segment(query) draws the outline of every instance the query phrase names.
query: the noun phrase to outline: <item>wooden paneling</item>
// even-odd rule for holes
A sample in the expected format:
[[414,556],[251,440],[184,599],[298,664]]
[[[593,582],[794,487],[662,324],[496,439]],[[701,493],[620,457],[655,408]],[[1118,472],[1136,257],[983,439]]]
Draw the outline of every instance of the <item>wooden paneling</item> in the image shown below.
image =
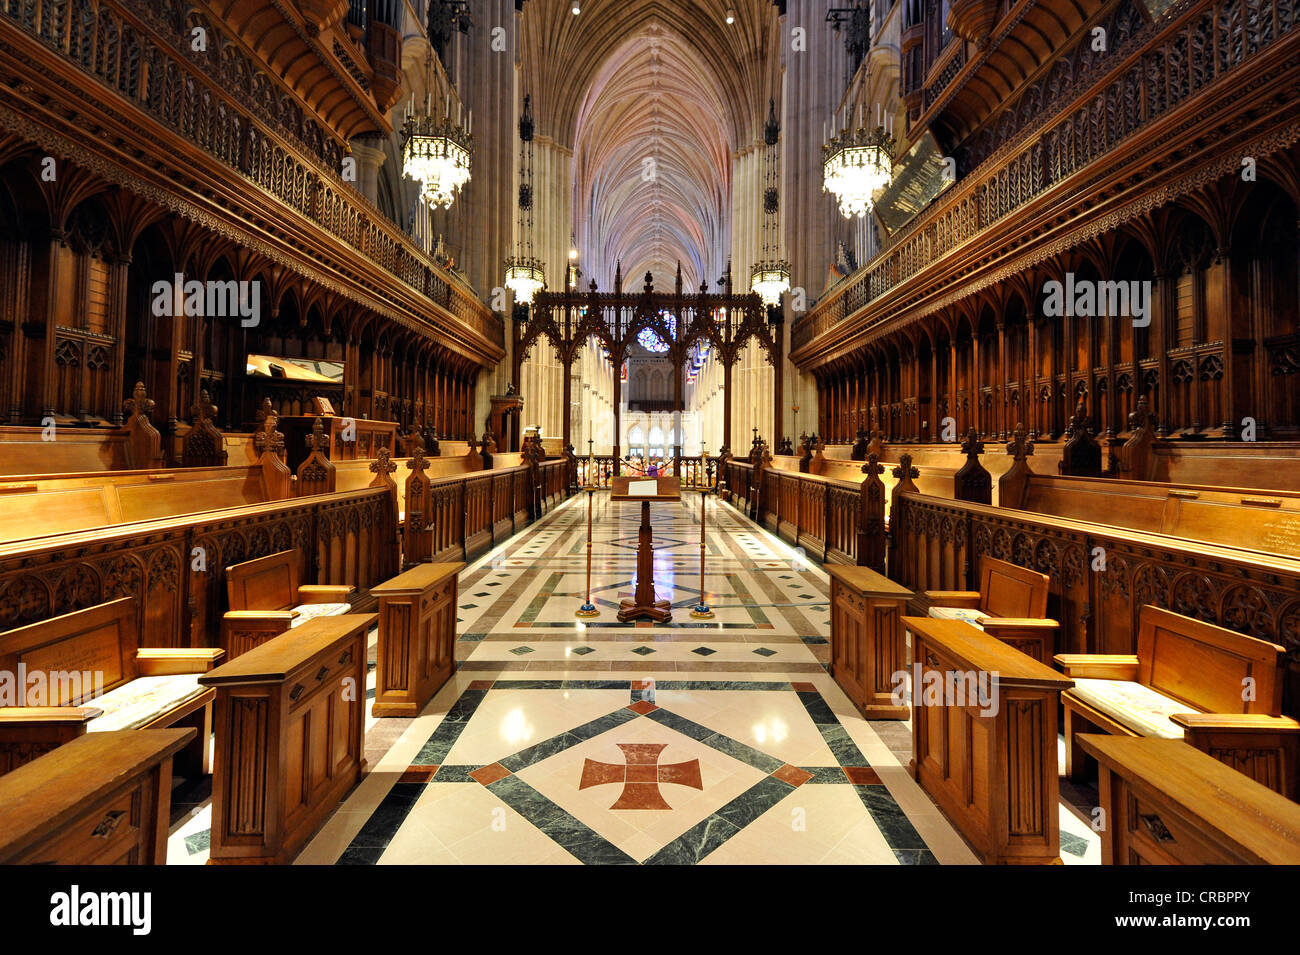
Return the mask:
[[379,627],[377,661],[377,685],[372,714],[377,717],[416,717],[455,670],[455,654],[458,575],[465,565],[457,564],[421,564],[373,589],[372,593],[378,598]]
[[911,711],[896,692],[906,671],[906,650],[901,619],[913,593],[869,568],[830,566],[828,572],[831,578],[831,675],[867,719],[907,719]]
[[1058,645],[1065,652],[1130,654],[1135,651],[1140,607],[1150,604],[1285,646],[1290,665],[1284,712],[1295,714],[1300,690],[1300,560],[1021,511],[945,500],[907,492],[896,496],[891,519],[891,578],[915,590],[971,590],[979,557],[986,554],[1051,576],[1048,615],[1062,625]]
[[357,588],[359,605],[365,606],[370,586],[391,575],[398,568],[397,541],[391,495],[383,487],[98,529],[0,545],[0,628],[7,629],[123,596],[137,596],[140,607],[140,643],[146,647],[205,647],[215,645],[226,598],[224,567],[280,551],[293,550],[299,561],[300,579],[320,584],[349,584]]
[[912,683],[913,776],[988,864],[1059,863],[1058,775],[1056,758],[1057,714],[1060,693],[1074,684],[1056,672],[964,622],[905,616],[902,623],[912,633],[916,680]]

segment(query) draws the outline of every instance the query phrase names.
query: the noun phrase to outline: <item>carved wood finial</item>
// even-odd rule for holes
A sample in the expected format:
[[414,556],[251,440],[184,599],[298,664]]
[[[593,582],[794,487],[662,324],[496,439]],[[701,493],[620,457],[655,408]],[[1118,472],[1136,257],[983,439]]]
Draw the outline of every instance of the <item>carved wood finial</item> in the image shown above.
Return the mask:
[[867,454],[867,460],[861,469],[862,473],[866,474],[871,477],[884,473],[885,468],[878,463],[878,459],[875,453],[872,452]]
[[396,472],[397,468],[397,464],[391,460],[391,454],[390,449],[385,446],[381,446],[378,450],[376,459],[370,463],[369,468],[370,472],[380,475],[387,475]]
[[960,447],[968,460],[954,475],[954,499],[984,504],[991,504],[992,480],[991,475],[980,463],[979,457],[986,449],[975,428],[970,428]]
[[208,389],[202,389],[197,400],[191,410],[196,419],[195,424],[205,421],[212,421],[216,416],[219,410],[218,406],[212,402]]
[[270,415],[275,414],[272,403],[269,397],[264,397],[260,405],[255,418],[259,425]]
[[1022,423],[1017,423],[1011,440],[1007,445],[1007,454],[1012,456],[1014,461],[1019,462],[1034,454],[1034,442],[1028,439]]
[[852,460],[865,460],[869,448],[868,433],[864,428],[859,427],[856,432],[856,438],[851,448],[850,456]]
[[919,470],[911,464],[913,460],[911,454],[905,452],[900,455],[899,463],[891,472],[893,476],[901,481],[906,480],[910,482],[913,479],[919,477]]
[[1139,397],[1135,410],[1131,412],[1128,417],[1129,431],[1137,431],[1149,427],[1152,422],[1153,416],[1150,411],[1147,396],[1144,394]]
[[983,442],[979,440],[978,433],[974,428],[970,428],[961,444],[961,449],[968,459],[975,458],[980,454],[984,453],[985,447]]
[[[285,439],[283,433],[277,430],[278,418],[274,411],[268,411],[261,420],[261,425],[258,431],[254,433],[253,440],[255,450],[260,454],[270,452],[278,456],[285,451]],[[269,399],[266,403],[269,409]]]
[[325,452],[329,446],[329,442],[325,435],[324,421],[323,417],[319,416],[313,421],[312,432],[304,438],[309,452]]
[[1080,393],[1073,418],[1073,423],[1077,426],[1087,426],[1088,420],[1086,398],[1084,394]]
[[128,468],[135,470],[147,469],[162,466],[161,433],[151,424],[150,417],[156,403],[148,398],[143,382],[136,382],[132,398],[123,403],[128,413],[127,425],[128,435],[124,448]]
[[206,389],[202,389],[192,409],[195,421],[185,439],[182,453],[184,465],[188,467],[213,466],[225,466],[228,458],[224,438],[213,422],[218,410]]
[[412,449],[412,453],[407,467],[413,472],[413,475],[419,475],[428,468],[429,464],[425,457],[423,447],[417,446]]
[[1032,472],[1027,463],[1027,458],[1034,454],[1034,443],[1027,439],[1023,424],[1019,422],[1013,432],[1012,441],[1007,444],[1007,454],[1013,457],[1013,464],[998,480],[999,505],[1023,510]]
[[137,381],[133,391],[133,396],[123,404],[129,415],[143,417],[146,421],[150,419],[156,403],[148,397],[146,388],[143,381]]

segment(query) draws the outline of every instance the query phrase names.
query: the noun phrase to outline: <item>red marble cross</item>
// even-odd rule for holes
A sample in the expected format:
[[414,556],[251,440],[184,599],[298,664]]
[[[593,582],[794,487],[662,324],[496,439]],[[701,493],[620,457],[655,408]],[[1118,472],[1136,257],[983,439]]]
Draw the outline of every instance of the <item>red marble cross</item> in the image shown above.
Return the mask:
[[659,789],[660,783],[673,783],[703,790],[699,763],[697,759],[673,764],[659,765],[658,761],[662,750],[669,744],[657,743],[617,744],[624,754],[626,765],[617,765],[585,758],[579,789],[614,783],[623,783],[623,791],[611,809],[654,810],[672,810],[671,806],[665,801]]

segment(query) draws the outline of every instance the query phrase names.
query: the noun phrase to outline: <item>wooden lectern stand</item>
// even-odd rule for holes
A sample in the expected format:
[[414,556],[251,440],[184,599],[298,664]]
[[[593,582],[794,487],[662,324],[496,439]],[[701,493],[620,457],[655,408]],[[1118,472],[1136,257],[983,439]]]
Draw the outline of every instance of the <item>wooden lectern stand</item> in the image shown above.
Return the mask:
[[671,621],[670,601],[656,599],[653,577],[652,531],[650,521],[650,502],[681,502],[680,483],[676,476],[647,478],[628,476],[611,477],[611,502],[641,502],[641,520],[638,538],[636,585],[633,599],[623,599],[617,618],[621,623],[645,617],[658,622]]

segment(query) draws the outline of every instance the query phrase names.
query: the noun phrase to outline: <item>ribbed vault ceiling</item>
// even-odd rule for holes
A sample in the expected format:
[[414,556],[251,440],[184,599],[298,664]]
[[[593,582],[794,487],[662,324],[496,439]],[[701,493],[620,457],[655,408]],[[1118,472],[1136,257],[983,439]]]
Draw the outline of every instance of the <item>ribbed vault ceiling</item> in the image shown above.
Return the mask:
[[[769,95],[776,81],[772,52],[777,20],[769,0],[584,0],[580,17],[570,14],[571,0],[531,0],[525,5],[522,36],[524,89],[534,92],[538,133],[574,150],[575,229],[585,271],[607,289],[620,262],[627,289],[639,288],[647,270],[661,289],[672,282],[678,261],[688,289],[720,277],[730,245],[732,154],[760,138]],[[725,24],[727,9],[735,8],[736,23]]]

